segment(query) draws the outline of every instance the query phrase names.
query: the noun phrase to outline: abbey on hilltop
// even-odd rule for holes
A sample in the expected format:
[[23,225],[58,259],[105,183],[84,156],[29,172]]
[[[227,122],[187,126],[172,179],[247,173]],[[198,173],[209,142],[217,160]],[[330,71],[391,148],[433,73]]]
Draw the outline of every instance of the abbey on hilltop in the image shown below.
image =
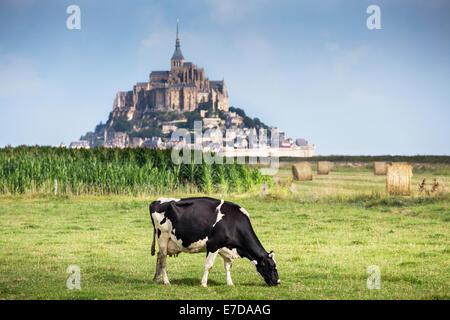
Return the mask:
[[[260,152],[250,150],[248,139],[250,135],[254,136],[273,129],[278,130],[265,124],[258,118],[251,118],[240,108],[229,106],[228,93],[224,80],[218,81],[209,80],[205,75],[205,71],[191,62],[185,62],[181,49],[179,31],[177,22],[175,49],[170,61],[170,71],[152,71],[149,76],[149,82],[138,82],[131,91],[118,92],[115,98],[112,110],[106,123],[99,122],[94,131],[89,131],[77,141],[73,141],[69,147],[76,148],[96,147],[101,146],[113,148],[140,147],[164,149],[171,149],[179,142],[171,138],[174,131],[181,128],[189,131],[193,131],[195,121],[201,121],[204,129],[219,129],[230,144],[232,139],[238,141],[227,154],[232,156],[235,149],[247,156],[252,152]],[[294,139],[286,137],[284,132],[279,132],[279,156],[313,156],[315,151],[315,146],[309,146],[305,139]],[[211,148],[208,144],[212,137],[207,135],[201,139],[205,149]],[[228,128],[236,134],[232,137],[225,135]]]
[[181,50],[180,39],[177,22],[175,49],[171,59],[171,67],[170,71],[151,71],[148,82],[139,82],[134,86],[132,91],[118,92],[114,102],[113,111],[113,119],[122,116],[126,116],[128,120],[132,120],[137,111],[144,111],[148,109],[167,111],[176,111],[183,112],[196,110],[201,102],[211,102],[214,109],[228,111],[229,107],[227,89],[224,80],[214,81],[208,79],[205,75],[204,69],[197,66],[191,62],[186,62]]

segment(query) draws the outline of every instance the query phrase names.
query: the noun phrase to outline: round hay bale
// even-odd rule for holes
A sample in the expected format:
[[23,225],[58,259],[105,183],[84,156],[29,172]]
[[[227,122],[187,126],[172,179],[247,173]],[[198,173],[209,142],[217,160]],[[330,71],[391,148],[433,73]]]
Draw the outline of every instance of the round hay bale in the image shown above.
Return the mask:
[[386,178],[386,182],[387,190],[388,194],[393,195],[404,195],[408,196],[410,195],[412,175],[412,166],[404,163],[394,163],[387,165]]
[[312,171],[311,166],[309,162],[301,162],[294,164],[292,167],[292,172],[294,180],[299,181],[312,181]]
[[318,161],[317,166],[317,174],[324,175],[328,175],[331,169],[332,165],[332,163],[328,161]]
[[374,164],[374,175],[386,175],[387,167],[387,163],[383,161],[375,161]]

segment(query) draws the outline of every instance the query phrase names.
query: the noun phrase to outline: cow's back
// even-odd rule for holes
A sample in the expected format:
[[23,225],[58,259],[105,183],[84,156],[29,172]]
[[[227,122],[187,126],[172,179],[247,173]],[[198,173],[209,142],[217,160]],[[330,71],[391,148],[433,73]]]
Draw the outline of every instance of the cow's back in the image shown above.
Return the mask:
[[160,221],[161,225],[166,225],[166,221],[170,221],[171,233],[172,240],[181,243],[182,247],[187,248],[195,246],[196,243],[202,243],[206,241],[212,230],[217,217],[217,210],[222,201],[206,197],[198,197],[194,198],[177,199],[168,201],[156,201],[150,205],[150,212],[155,212],[164,213],[164,218]]

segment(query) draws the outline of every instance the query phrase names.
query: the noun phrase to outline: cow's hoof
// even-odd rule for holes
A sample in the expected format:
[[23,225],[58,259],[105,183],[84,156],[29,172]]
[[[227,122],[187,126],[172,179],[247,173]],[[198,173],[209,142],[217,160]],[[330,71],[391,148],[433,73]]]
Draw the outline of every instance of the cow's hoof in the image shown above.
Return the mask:
[[158,284],[162,281],[160,279],[156,278],[155,279],[154,277],[153,282]]
[[203,288],[207,288],[207,284],[205,283],[201,283],[201,285]]
[[234,283],[230,282],[232,283],[227,283],[228,286],[234,286]]
[[171,286],[170,282],[164,282],[164,285],[169,286]]

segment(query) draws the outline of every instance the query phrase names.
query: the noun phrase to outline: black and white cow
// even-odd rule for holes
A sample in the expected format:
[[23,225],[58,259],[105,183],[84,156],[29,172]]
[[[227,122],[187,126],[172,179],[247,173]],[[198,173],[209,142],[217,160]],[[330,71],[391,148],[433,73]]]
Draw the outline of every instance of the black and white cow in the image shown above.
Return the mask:
[[226,273],[227,285],[233,285],[230,272],[233,260],[243,257],[248,258],[255,265],[258,272],[270,287],[280,283],[273,252],[268,253],[263,247],[255,234],[250,222],[248,212],[232,202],[205,197],[182,199],[160,198],[150,204],[150,214],[154,228],[154,232],[151,253],[155,255],[155,234],[157,234],[159,249],[156,266],[154,281],[159,282],[161,272],[164,284],[170,285],[166,270],[166,255],[177,255],[181,252],[194,253],[206,251],[207,255],[203,277],[200,284],[206,288],[209,272],[218,253],[223,257]]

